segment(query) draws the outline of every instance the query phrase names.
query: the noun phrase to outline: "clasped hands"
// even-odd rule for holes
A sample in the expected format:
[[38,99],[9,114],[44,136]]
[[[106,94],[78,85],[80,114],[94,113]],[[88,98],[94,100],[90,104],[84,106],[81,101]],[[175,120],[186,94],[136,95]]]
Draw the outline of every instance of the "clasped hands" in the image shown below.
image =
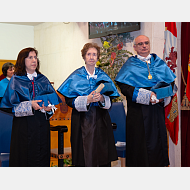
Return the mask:
[[[153,92],[151,92],[150,98],[150,102],[154,104],[157,103],[159,103],[157,102],[156,101],[156,100],[152,98],[153,96],[157,97],[155,93]],[[160,103],[161,102],[165,99],[159,99],[159,101]]]
[[[34,110],[40,110],[44,109],[46,111],[51,111],[52,108],[47,106],[48,107],[44,106],[44,101],[41,108],[41,106],[39,106],[38,102],[42,102],[42,100],[32,100],[32,106]],[[48,103],[49,104],[50,104],[49,100]]]
[[99,93],[96,93],[96,91],[93,91],[88,95],[87,100],[87,104],[91,103],[92,102],[100,102],[98,101],[103,102],[104,100],[104,96]]

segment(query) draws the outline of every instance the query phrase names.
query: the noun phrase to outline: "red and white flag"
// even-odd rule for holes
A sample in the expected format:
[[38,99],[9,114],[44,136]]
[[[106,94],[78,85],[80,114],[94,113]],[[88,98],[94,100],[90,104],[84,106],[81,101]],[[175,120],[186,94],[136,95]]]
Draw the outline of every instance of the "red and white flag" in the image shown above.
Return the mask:
[[[165,22],[165,35],[164,54],[164,60],[168,66],[173,72],[177,77],[177,30],[176,23],[174,22]],[[177,92],[173,97],[170,103],[170,104],[165,107],[165,123],[170,135],[170,137],[173,142],[173,143],[177,145],[178,141],[179,123],[178,109],[177,96]],[[176,76],[175,83],[178,87],[177,78]]]

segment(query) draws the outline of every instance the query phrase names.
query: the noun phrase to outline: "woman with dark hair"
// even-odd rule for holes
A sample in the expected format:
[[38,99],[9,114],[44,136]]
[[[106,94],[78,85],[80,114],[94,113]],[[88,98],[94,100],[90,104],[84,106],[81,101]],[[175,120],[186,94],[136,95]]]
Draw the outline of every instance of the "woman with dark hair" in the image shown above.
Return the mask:
[[49,167],[50,165],[50,129],[49,118],[53,113],[56,105],[60,103],[61,101],[55,91],[48,79],[43,75],[39,71],[39,61],[37,57],[38,53],[36,49],[32,48],[26,48],[22,49],[18,55],[15,67],[15,74],[11,79],[1,102],[0,107],[5,108],[11,108],[14,115],[12,129],[10,152],[9,166],[40,167],[44,166]]
[[[100,48],[97,44],[93,43],[86,43],[81,51],[82,52],[82,56],[85,62],[85,66],[83,66],[72,73],[63,83],[58,89],[57,91],[62,94],[65,98],[67,105],[73,108],[72,112],[71,127],[71,138],[72,160],[72,164],[75,166],[86,166],[90,167],[103,166],[111,166],[111,161],[117,160],[117,154],[115,146],[113,133],[110,116],[107,110],[111,107],[111,99],[119,96],[116,88],[114,84],[108,75],[99,68],[95,67],[100,55]],[[96,92],[97,87],[102,83],[105,85],[101,92]]]
[[14,73],[14,64],[13,64],[9,62],[8,62],[4,64],[3,63],[2,70],[3,74],[6,78],[8,76],[10,79]]
[[1,101],[1,100],[4,94],[8,84],[10,80],[14,73],[14,64],[13,64],[9,62],[8,62],[4,64],[3,63],[2,69],[3,75],[7,78],[2,79],[0,82],[0,103]]

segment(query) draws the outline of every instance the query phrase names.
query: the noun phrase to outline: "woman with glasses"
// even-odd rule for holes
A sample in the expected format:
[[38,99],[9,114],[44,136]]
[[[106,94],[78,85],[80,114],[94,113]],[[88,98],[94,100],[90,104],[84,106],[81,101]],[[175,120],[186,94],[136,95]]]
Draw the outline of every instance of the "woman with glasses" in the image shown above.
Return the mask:
[[[67,105],[73,108],[72,112],[71,125],[71,137],[72,159],[72,164],[75,166],[84,166],[88,167],[107,166],[111,166],[111,161],[117,160],[117,154],[115,146],[113,133],[110,116],[107,110],[111,107],[111,99],[119,96],[116,88],[113,82],[108,75],[99,68],[95,67],[100,55],[100,48],[97,44],[93,43],[88,43],[84,45],[82,51],[81,49],[82,56],[85,62],[85,66],[83,66],[72,73],[63,83],[58,89],[57,91],[63,95],[64,94]],[[97,87],[102,83],[105,85],[101,92],[96,92]]]
[[15,66],[15,73],[11,79],[1,102],[0,107],[5,108],[11,108],[14,115],[13,120],[11,140],[9,166],[24,167],[40,167],[44,166],[49,167],[50,165],[50,126],[48,118],[53,114],[55,107],[51,105],[58,105],[61,101],[49,81],[45,76],[40,73],[39,68],[39,61],[37,57],[38,53],[36,49],[28,47],[24,49],[19,52]]

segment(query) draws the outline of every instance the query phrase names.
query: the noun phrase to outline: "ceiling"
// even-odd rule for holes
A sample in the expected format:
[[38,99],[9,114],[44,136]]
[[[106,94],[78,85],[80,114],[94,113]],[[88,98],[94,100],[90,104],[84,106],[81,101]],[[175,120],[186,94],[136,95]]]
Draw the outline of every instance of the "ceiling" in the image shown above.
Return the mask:
[[44,23],[42,22],[0,22],[0,23],[9,24],[23,25],[34,26],[38,25],[39,24]]

